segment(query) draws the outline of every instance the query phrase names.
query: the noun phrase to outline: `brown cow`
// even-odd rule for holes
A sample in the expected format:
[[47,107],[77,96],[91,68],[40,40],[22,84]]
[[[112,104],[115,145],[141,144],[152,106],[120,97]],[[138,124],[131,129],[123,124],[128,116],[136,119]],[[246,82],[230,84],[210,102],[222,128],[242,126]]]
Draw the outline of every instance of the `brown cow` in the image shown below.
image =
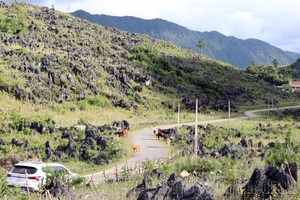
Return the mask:
[[127,137],[128,135],[128,130],[126,127],[119,135],[119,137]]
[[166,144],[169,145],[171,141],[170,138],[166,138]]
[[159,139],[160,139],[160,137],[164,138],[165,140],[167,137],[167,135],[159,128],[158,128],[156,133],[155,134],[156,138]]
[[136,145],[136,147],[135,145],[133,149],[136,156],[139,155],[140,155],[141,147],[140,145]]

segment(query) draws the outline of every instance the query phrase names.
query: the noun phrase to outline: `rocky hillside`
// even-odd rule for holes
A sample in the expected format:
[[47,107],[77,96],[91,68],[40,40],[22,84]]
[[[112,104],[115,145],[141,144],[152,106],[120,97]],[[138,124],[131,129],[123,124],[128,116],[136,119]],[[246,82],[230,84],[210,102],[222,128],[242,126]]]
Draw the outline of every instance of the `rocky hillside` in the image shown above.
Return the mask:
[[226,110],[229,99],[233,109],[246,103],[255,104],[257,99],[263,99],[269,96],[280,99],[281,97],[286,98],[288,94],[282,94],[272,86],[257,78],[249,75],[244,71],[222,62],[205,57],[188,50],[176,46],[168,42],[154,39],[147,36],[118,30],[101,26],[49,8],[35,6],[23,3],[14,3],[8,4],[0,2],[0,88],[4,91],[23,101],[46,104],[52,101],[59,102],[75,102],[79,107],[88,104],[105,107],[114,106],[132,110],[136,113],[149,109],[173,108],[178,102],[182,102],[182,108],[193,109],[197,97],[203,109]]
[[288,65],[294,62],[298,58],[300,57],[300,54],[291,52],[284,51],[265,42],[255,39],[249,39],[243,40],[230,36],[226,36],[216,31],[208,32],[202,32],[190,30],[186,28],[171,22],[165,20],[159,19],[146,20],[134,17],[128,16],[121,17],[105,15],[91,14],[82,10],[78,10],[70,14],[104,26],[117,28],[118,29],[141,34],[146,34],[154,38],[166,40],[184,48],[190,49],[196,52],[201,53],[202,50],[197,46],[200,39],[204,39],[207,47],[203,53],[209,57],[229,63],[240,68],[246,68],[253,62],[264,65],[271,66],[274,59],[278,60],[280,65]]
[[292,70],[293,72],[292,71],[292,76],[294,80],[300,80],[300,58],[298,59],[296,59],[298,60],[289,66]]

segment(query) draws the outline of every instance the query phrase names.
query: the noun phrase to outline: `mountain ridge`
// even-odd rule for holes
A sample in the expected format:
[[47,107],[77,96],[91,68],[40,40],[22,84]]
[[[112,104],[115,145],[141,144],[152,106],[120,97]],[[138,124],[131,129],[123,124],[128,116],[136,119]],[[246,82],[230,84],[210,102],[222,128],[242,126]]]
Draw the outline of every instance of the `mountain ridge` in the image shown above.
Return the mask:
[[166,20],[158,18],[147,20],[131,16],[125,16],[121,17],[102,14],[91,14],[83,10],[78,10],[69,14],[82,18],[94,23],[96,23],[104,26],[113,27],[122,30],[142,34],[146,34],[154,38],[169,41],[181,47],[189,49],[201,54],[201,50],[197,47],[199,39],[204,39],[206,43],[206,49],[204,50],[204,54],[209,57],[229,63],[240,68],[246,68],[253,62],[264,65],[268,65],[272,66],[272,60],[277,59],[281,65],[289,65],[296,61],[300,56],[298,53],[288,51],[284,51],[266,42],[257,39],[251,38],[243,40],[232,36],[226,36],[223,34],[216,31],[206,31],[202,32],[188,29],[188,28]]

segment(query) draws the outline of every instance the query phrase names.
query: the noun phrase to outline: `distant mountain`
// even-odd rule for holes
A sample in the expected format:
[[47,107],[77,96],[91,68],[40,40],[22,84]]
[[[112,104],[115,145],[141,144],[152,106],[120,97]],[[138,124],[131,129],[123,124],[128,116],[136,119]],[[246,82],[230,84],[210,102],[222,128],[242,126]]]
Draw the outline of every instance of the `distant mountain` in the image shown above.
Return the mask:
[[265,42],[255,39],[249,39],[243,40],[230,36],[228,37],[216,31],[208,32],[202,32],[190,30],[184,27],[162,19],[158,19],[146,20],[139,18],[127,16],[121,17],[95,14],[93,15],[82,10],[79,10],[71,13],[73,16],[88,20],[90,22],[99,24],[103,26],[112,27],[122,30],[142,34],[146,34],[154,38],[165,40],[184,48],[190,49],[201,54],[201,50],[198,46],[198,41],[203,38],[206,44],[206,48],[203,52],[206,56],[229,63],[240,68],[246,68],[253,62],[265,65],[272,65],[272,60],[277,59],[280,65],[289,65],[297,60],[300,56],[300,54],[284,51]]

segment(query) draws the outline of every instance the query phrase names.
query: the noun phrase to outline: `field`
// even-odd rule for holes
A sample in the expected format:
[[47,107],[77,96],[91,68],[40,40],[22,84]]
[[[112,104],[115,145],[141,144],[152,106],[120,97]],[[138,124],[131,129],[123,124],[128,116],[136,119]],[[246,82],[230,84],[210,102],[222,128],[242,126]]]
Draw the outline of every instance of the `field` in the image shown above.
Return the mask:
[[[143,173],[133,175],[125,171],[121,175],[124,180],[119,182],[105,183],[97,185],[90,184],[88,188],[82,180],[74,185],[70,194],[81,198],[94,199],[126,199],[126,194],[132,189],[142,182],[145,171],[152,171],[155,167],[164,174],[162,178],[158,178],[152,177],[152,183],[151,187],[154,188],[159,183],[166,181],[172,173],[180,174],[183,170],[191,174],[195,173],[198,176],[191,176],[183,178],[187,189],[197,182],[207,182],[213,188],[216,199],[223,199],[226,191],[230,186],[234,186],[237,190],[236,199],[240,199],[242,188],[245,183],[251,176],[255,168],[263,168],[270,164],[280,167],[284,167],[287,163],[294,162],[299,163],[299,157],[298,152],[299,146],[299,122],[295,120],[290,116],[278,119],[278,116],[282,115],[282,111],[277,110],[275,116],[275,112],[264,112],[260,113],[261,117],[252,119],[237,120],[203,125],[209,132],[202,130],[198,130],[199,135],[206,153],[205,155],[194,156],[192,146],[184,139],[190,134],[186,127],[182,126],[177,134],[177,139],[171,142],[171,146],[174,150],[169,151],[172,153],[178,150],[186,153],[179,153],[174,161],[156,166],[150,160],[143,162]],[[114,113],[103,110],[93,110],[78,111],[74,113],[63,112],[65,108],[60,105],[56,105],[56,109],[29,106],[9,98],[3,94],[1,97],[1,105],[2,119],[4,119],[7,113],[17,110],[18,114],[33,119],[43,116],[50,117],[58,121],[60,126],[66,126],[74,124],[87,116],[91,119],[91,123],[100,124],[100,121],[107,123],[115,118],[120,120],[126,118],[126,113],[121,114],[116,109]],[[94,164],[90,164],[70,159],[65,164],[73,171],[80,174],[104,170],[124,161],[133,155],[131,153],[127,153],[122,159],[118,159],[113,163],[100,167]],[[164,124],[172,124],[176,125],[178,115],[174,113],[162,116],[149,112],[152,121],[150,122],[143,118],[129,120],[135,121],[132,131],[140,129],[148,129],[151,122],[160,121]],[[30,139],[31,144],[42,145],[46,140],[50,140],[53,135],[46,134],[37,136],[27,135],[23,135],[19,132],[14,131],[9,134],[2,135],[2,140],[9,141],[14,137],[18,139]],[[236,154],[218,155],[212,156],[214,151],[220,153],[225,144],[233,150],[240,143],[242,139],[251,140],[251,146],[244,147],[242,152],[236,151]],[[221,116],[217,113],[201,114],[200,112],[198,122],[205,121],[222,117],[226,119],[226,115]],[[181,113],[180,123],[193,121],[195,116],[193,113]],[[1,196],[5,199],[12,199],[12,193],[7,190],[5,184],[1,185]],[[287,197],[297,199],[299,188],[284,193],[282,197],[278,197],[278,199]],[[28,194],[24,196],[15,192],[16,199],[28,198],[39,199],[42,194]],[[8,153],[1,156],[8,156],[14,154],[18,154],[18,148],[9,146]],[[129,151],[129,147],[131,147],[131,141],[120,139],[120,143]],[[104,113],[102,114],[99,121],[95,120],[98,112]],[[276,145],[272,148],[267,148],[268,144],[272,142]],[[3,177],[7,171],[2,167]],[[128,199],[135,199],[138,197],[134,195]],[[64,199],[72,199],[69,195]],[[6,124],[2,122],[2,127]],[[258,146],[259,142],[262,147]],[[104,118],[104,114],[108,116]],[[84,173],[81,169],[85,169]],[[229,199],[233,199],[232,195]]]

